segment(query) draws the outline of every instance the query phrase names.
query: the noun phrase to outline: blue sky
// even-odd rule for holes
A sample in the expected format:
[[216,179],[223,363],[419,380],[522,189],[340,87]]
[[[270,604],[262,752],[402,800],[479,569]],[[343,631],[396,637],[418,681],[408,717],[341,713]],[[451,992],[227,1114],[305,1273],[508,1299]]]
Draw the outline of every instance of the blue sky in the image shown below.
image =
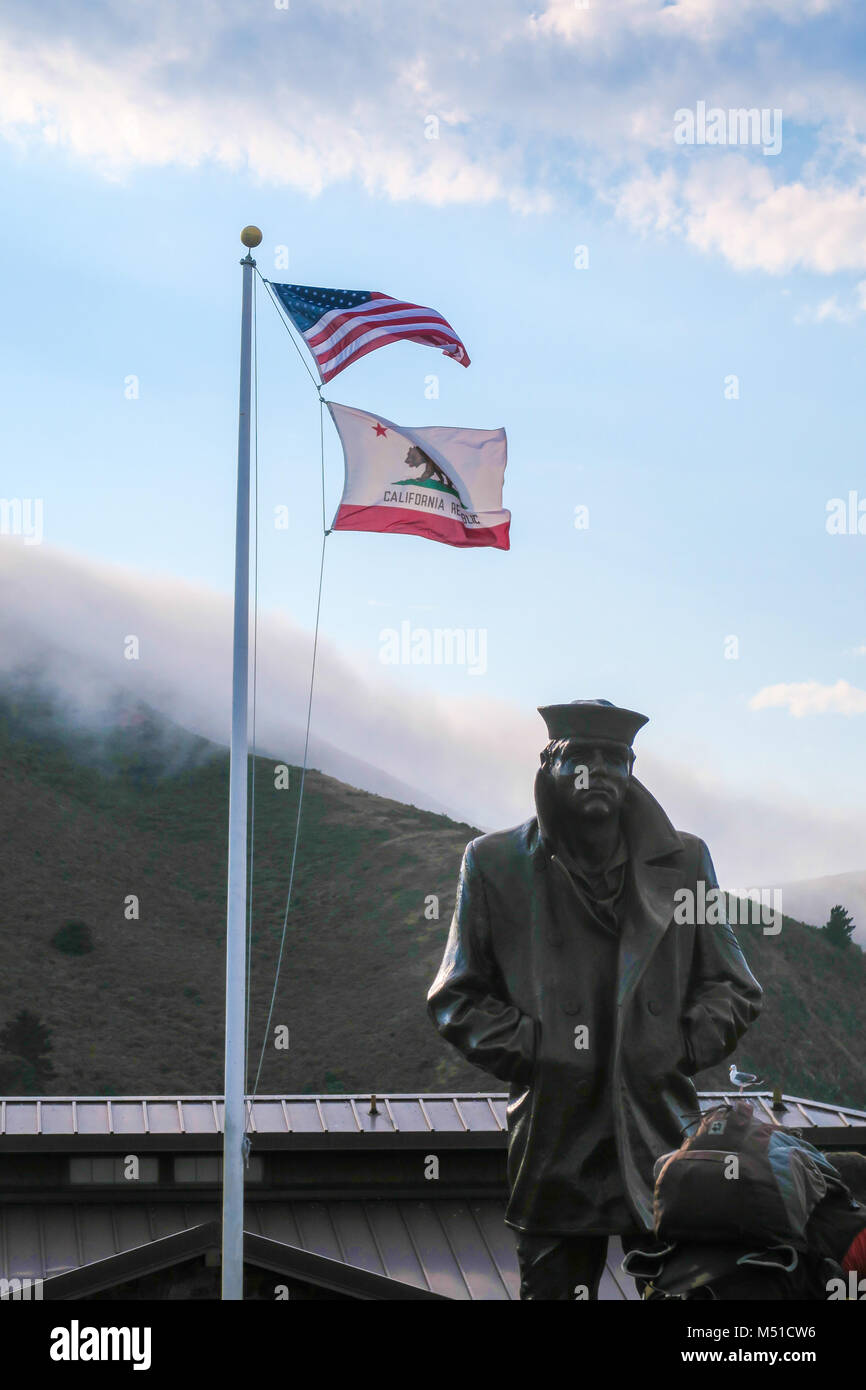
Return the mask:
[[[730,846],[730,864],[793,877],[862,867],[832,818],[865,827],[866,620],[863,605],[866,535],[828,536],[827,501],[865,490],[863,406],[866,204],[862,141],[866,109],[855,58],[856,6],[800,0],[729,7],[707,0],[664,7],[636,0],[586,10],[559,0],[504,4],[497,22],[436,2],[395,31],[395,4],[294,3],[289,13],[224,4],[176,13],[159,5],[93,7],[85,17],[54,6],[7,21],[0,62],[15,78],[0,110],[0,173],[9,209],[0,232],[8,278],[0,361],[7,400],[2,496],[44,498],[44,547],[0,540],[34,568],[48,551],[229,593],[232,583],[241,227],[252,220],[265,232],[257,257],[263,276],[303,283],[376,289],[438,308],[460,333],[473,361],[466,371],[433,350],[402,344],[371,354],[328,385],[325,395],[403,423],[506,427],[510,444],[504,503],[513,511],[511,551],[461,551],[411,538],[337,533],[328,540],[322,635],[368,684],[424,708],[473,707],[480,721],[507,707],[531,729],[537,703],[602,695],[652,716],[639,744],[655,767],[679,767],[755,818],[752,859]],[[259,294],[259,607],[310,629],[320,534],[318,402],[274,307]],[[784,149],[675,147],[672,112],[699,102],[783,110]],[[486,630],[488,671],[476,678],[460,667],[382,667],[379,633],[401,623]],[[328,519],[338,502],[343,468],[334,430],[326,419]],[[771,825],[777,809],[800,817],[799,847],[812,837],[817,852],[802,858]],[[423,778],[410,726],[393,728],[407,782]],[[328,51],[334,64],[327,94],[304,64]],[[455,770],[450,804],[481,817]],[[348,700],[345,727],[326,731],[337,746],[356,739]],[[273,529],[273,507],[289,504],[290,530]],[[429,113],[439,113],[439,140],[423,137]],[[576,506],[589,507],[589,529],[573,527]],[[589,267],[574,268],[575,246],[588,247]],[[139,378],[139,399],[124,398],[128,376]],[[424,396],[430,373],[439,377],[439,399]],[[278,246],[289,247],[289,269],[274,266]],[[724,659],[729,636],[739,640],[739,659]],[[500,758],[510,758],[506,717]],[[732,374],[740,397],[724,397]]]

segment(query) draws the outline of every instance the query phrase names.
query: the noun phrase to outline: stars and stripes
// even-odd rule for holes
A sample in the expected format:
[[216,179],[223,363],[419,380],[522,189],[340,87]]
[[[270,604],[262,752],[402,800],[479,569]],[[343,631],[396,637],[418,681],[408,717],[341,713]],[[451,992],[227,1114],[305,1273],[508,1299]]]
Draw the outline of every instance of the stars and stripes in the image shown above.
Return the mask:
[[285,311],[302,334],[318,365],[323,382],[328,382],[353,361],[388,343],[406,340],[437,347],[462,365],[468,366],[470,360],[463,344],[447,321],[434,310],[396,299],[377,291],[334,289],[268,282]]

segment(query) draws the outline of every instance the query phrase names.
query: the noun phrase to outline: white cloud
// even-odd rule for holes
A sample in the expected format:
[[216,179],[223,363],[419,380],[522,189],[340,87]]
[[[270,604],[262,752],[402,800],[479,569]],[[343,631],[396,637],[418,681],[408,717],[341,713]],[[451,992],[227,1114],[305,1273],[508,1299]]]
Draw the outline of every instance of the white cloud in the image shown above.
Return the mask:
[[735,5],[729,0],[680,0],[671,4],[648,3],[644,0],[549,0],[543,13],[534,23],[540,32],[551,33],[580,44],[608,43],[626,27],[644,42],[684,38],[697,43],[714,42],[748,28],[756,19],[769,18],[795,25],[842,8],[846,0],[739,0]]
[[838,296],[833,295],[823,300],[816,306],[800,310],[795,317],[797,323],[813,323],[836,322],[844,324],[855,322],[866,310],[866,279],[857,284],[853,295],[845,302],[840,303]]
[[[98,726],[117,689],[133,693],[184,726],[225,745],[229,738],[231,689],[231,603],[225,595],[167,577],[156,577],[7,539],[0,541],[0,580],[5,598],[0,614],[0,675],[34,662],[78,714]],[[532,813],[532,787],[544,732],[536,712],[489,698],[454,699],[403,688],[398,668],[383,667],[371,677],[321,638],[312,723],[311,766],[365,789],[439,810],[483,827],[515,825]],[[701,835],[709,843],[722,882],[768,884],[836,872],[862,863],[866,812],[781,797],[776,802],[763,790],[725,780],[723,750],[716,750],[717,763],[698,770],[638,749],[638,775],[660,800],[676,825]],[[257,719],[258,751],[297,762],[302,754],[312,637],[280,612],[260,615]],[[130,633],[139,637],[140,660],[124,660],[123,641]]]
[[[802,267],[822,274],[866,268],[866,177],[853,186],[826,185],[807,188],[802,182],[780,183],[769,168],[754,164],[741,154],[719,153],[685,175],[669,169],[657,174],[646,170],[624,180],[609,196],[619,216],[644,231],[676,231],[701,252],[721,256],[738,270],[761,270],[778,274]],[[824,308],[823,318],[833,317],[833,306]],[[858,313],[864,300],[859,287]]]
[[866,692],[841,679],[831,686],[815,681],[792,683],[782,683],[762,688],[749,701],[751,709],[787,708],[791,715],[798,718],[813,714],[836,713],[852,716],[866,713]]
[[[88,161],[109,178],[120,178],[138,167],[213,163],[315,196],[332,185],[354,178],[369,192],[395,199],[419,199],[434,205],[508,200],[517,211],[539,211],[549,207],[550,195],[526,178],[522,148],[505,149],[485,107],[483,86],[475,94],[470,80],[485,42],[502,31],[491,14],[477,40],[471,11],[462,11],[456,28],[441,0],[431,0],[424,21],[390,0],[373,7],[337,0],[278,11],[265,5],[256,13],[240,0],[194,1],[181,8],[159,0],[144,0],[134,8],[109,0],[87,20],[50,0],[40,13],[10,15],[0,27],[0,135],[19,144],[36,138]],[[433,114],[439,122],[439,139],[427,139],[425,122]]]
[[[543,210],[580,180],[608,199],[622,218],[639,229],[679,234],[705,253],[722,256],[738,269],[786,270],[799,265],[825,273],[866,267],[866,92],[855,71],[846,0],[686,0],[662,6],[658,0],[549,0],[536,7],[528,0],[457,6],[450,0],[407,6],[399,0],[294,0],[286,12],[233,0],[142,1],[133,6],[114,0],[86,9],[48,1],[8,11],[0,30],[0,133],[17,143],[41,139],[117,178],[140,166],[217,164],[312,194],[351,178],[375,195],[439,204],[504,200],[521,212]],[[684,150],[673,143],[673,112],[698,100],[727,107],[780,108],[786,122],[799,123],[806,153],[771,168],[759,151]],[[439,139],[425,139],[425,119],[439,119]],[[810,45],[811,25],[823,22],[821,45]],[[839,16],[838,28],[827,35],[826,18]]]

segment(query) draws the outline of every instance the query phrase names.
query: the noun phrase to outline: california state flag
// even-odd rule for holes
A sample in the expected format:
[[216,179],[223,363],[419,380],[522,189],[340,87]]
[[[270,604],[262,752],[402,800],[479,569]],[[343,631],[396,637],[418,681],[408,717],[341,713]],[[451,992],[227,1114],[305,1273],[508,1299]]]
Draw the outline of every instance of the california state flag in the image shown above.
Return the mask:
[[503,479],[507,460],[507,443],[504,429],[490,431],[444,427],[413,428],[395,425],[382,417],[331,402],[328,406],[344,447],[345,481],[342,499],[331,529],[412,534],[459,547],[487,546],[509,550],[510,512],[502,508]]

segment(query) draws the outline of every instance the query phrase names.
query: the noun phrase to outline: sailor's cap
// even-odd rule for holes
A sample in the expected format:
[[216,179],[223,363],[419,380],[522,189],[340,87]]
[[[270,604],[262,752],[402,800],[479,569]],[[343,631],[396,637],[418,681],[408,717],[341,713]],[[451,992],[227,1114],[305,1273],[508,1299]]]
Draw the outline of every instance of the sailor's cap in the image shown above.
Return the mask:
[[648,717],[634,711],[615,706],[609,700],[576,700],[569,703],[539,707],[539,711],[546,724],[550,741],[564,739],[598,739],[614,741],[630,746],[636,734],[648,721]]

